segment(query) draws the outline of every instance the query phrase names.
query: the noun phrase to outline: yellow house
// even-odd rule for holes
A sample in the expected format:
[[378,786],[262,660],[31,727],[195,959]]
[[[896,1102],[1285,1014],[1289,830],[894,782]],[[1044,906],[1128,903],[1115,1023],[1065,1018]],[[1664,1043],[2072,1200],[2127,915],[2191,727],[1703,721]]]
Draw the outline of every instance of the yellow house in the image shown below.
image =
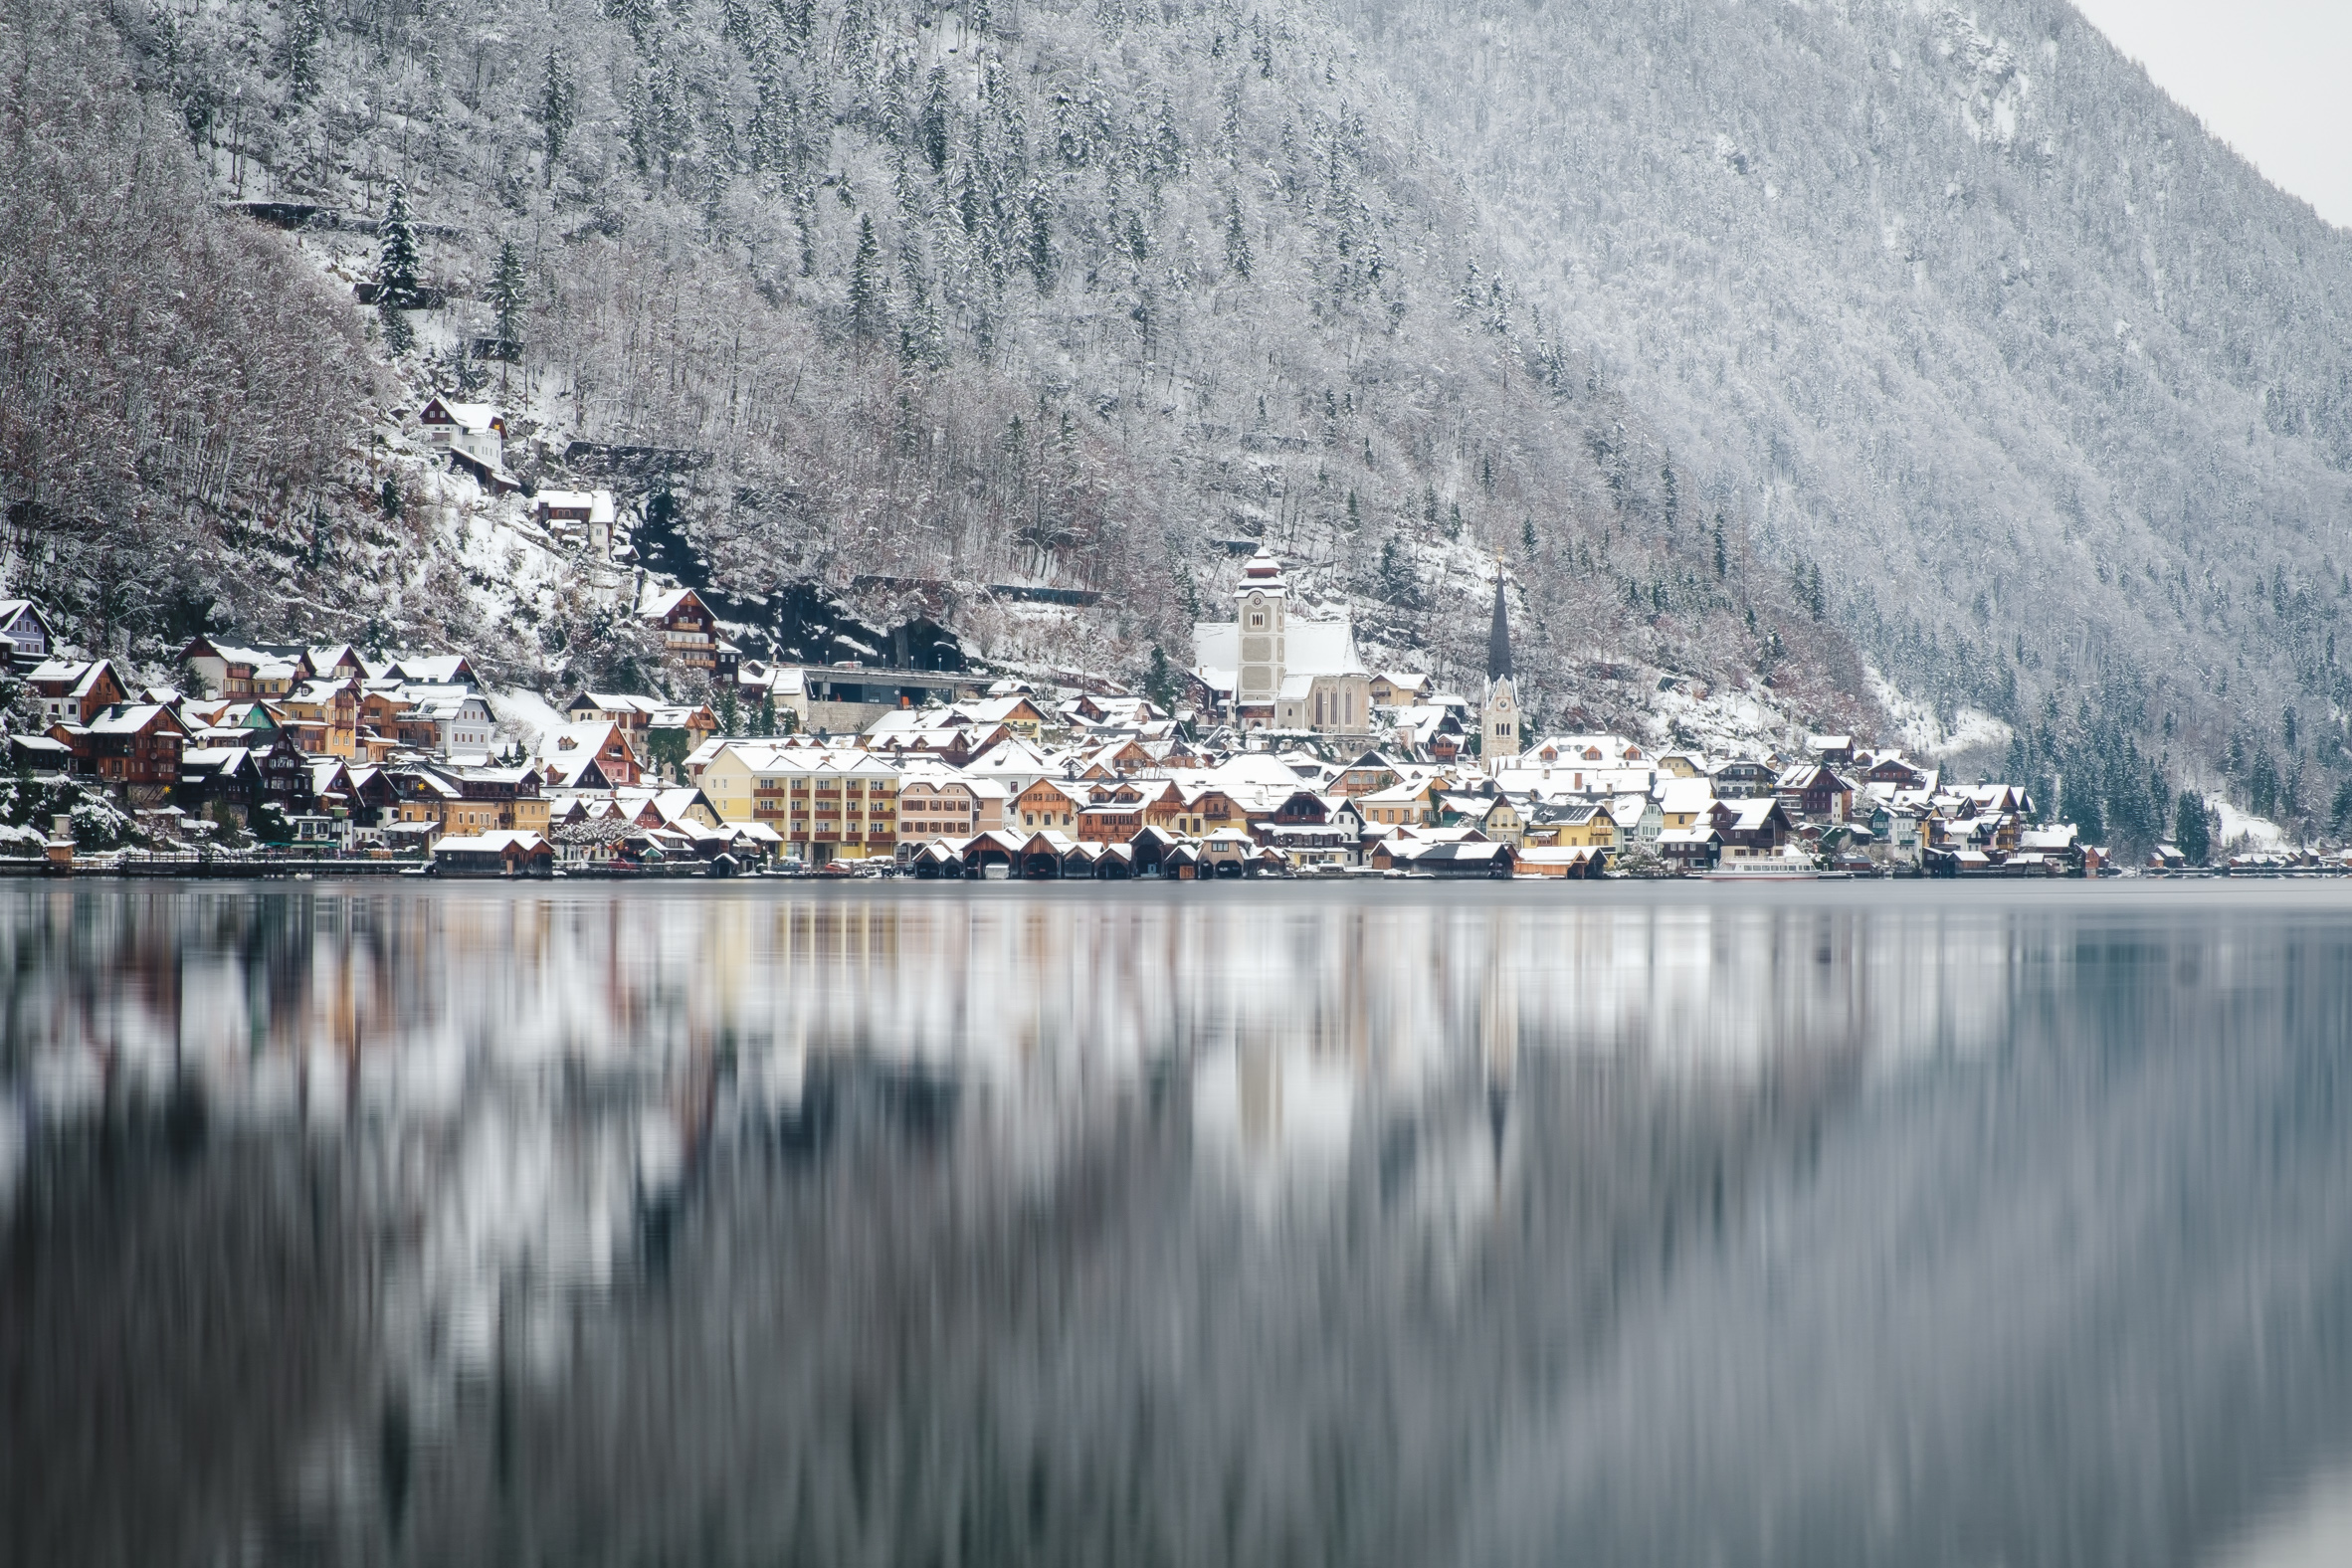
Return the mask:
[[1598,803],[1583,803],[1556,814],[1550,820],[1530,823],[1523,828],[1523,842],[1526,846],[1566,849],[1588,848],[1614,850],[1619,844],[1618,826],[1609,811]]
[[1427,826],[1434,822],[1436,797],[1440,792],[1439,782],[1434,778],[1416,782],[1409,781],[1357,796],[1356,805],[1368,824]]
[[1686,829],[1709,824],[1716,803],[1711,779],[1678,776],[1666,782],[1660,796],[1663,829]]
[[305,748],[346,760],[356,759],[360,699],[352,684],[313,680],[286,695],[280,702],[289,717],[299,722],[306,739],[316,739],[315,747],[305,743]]
[[810,863],[893,857],[898,841],[899,770],[875,755],[855,748],[781,747],[754,741],[724,745],[703,769],[699,788],[727,823],[760,823],[783,838],[788,857]]
[[525,831],[546,835],[550,824],[550,801],[541,791],[541,778],[534,767],[423,770],[400,776],[394,819],[401,823],[435,823],[439,835],[469,836],[493,831]]

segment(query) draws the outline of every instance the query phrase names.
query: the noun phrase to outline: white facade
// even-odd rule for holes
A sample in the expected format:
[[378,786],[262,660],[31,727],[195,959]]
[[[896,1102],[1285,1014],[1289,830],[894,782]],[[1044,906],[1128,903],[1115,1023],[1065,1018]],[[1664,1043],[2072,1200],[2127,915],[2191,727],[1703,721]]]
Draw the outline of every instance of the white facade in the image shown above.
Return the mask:
[[1247,565],[1236,589],[1236,620],[1196,625],[1196,673],[1241,726],[1350,735],[1368,735],[1372,727],[1370,673],[1357,653],[1349,621],[1300,620],[1290,616],[1290,593],[1278,561],[1262,547]]

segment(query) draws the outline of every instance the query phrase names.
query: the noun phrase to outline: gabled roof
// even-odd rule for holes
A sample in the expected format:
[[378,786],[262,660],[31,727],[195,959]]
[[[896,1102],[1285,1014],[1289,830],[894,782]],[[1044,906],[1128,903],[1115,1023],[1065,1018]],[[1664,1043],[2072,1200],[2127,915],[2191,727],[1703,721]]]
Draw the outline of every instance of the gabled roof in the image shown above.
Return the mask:
[[510,847],[531,855],[548,848],[547,841],[533,831],[494,830],[479,834],[444,836],[434,846],[434,854],[504,854]]
[[1704,777],[1686,778],[1668,778],[1658,791],[1663,811],[1673,813],[1704,811],[1714,798],[1712,781]]
[[113,734],[134,735],[143,731],[159,719],[185,735],[186,730],[169,708],[160,704],[119,704],[109,708],[87,726],[91,734]]
[[495,423],[503,422],[501,412],[492,405],[458,402],[436,394],[420,410],[420,419],[437,406],[455,425],[472,432],[486,431]]
[[692,600],[697,607],[706,609],[691,588],[673,588],[651,592],[641,606],[640,614],[647,618],[665,618],[687,601]]
[[57,635],[46,611],[33,600],[22,598],[0,599],[0,633],[12,630],[28,616],[37,622],[54,644]]
[[589,523],[612,522],[616,514],[614,498],[610,490],[577,491],[540,490],[534,497],[535,504],[542,511],[556,509],[587,512]]
[[107,660],[76,661],[50,658],[35,668],[27,678],[28,682],[40,686],[61,686],[68,688],[67,694],[77,698],[86,698],[92,694],[101,676],[112,678],[111,666]]
[[474,682],[474,671],[464,655],[427,655],[401,654],[380,666],[369,666],[368,673],[374,679],[392,679],[425,684],[470,686]]

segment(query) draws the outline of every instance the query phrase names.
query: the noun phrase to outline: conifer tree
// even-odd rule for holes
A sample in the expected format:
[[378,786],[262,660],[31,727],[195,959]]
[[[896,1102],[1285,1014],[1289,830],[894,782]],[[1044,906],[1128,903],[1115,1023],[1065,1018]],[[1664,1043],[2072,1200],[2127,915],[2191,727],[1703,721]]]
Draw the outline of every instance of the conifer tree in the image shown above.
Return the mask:
[[1225,236],[1225,251],[1228,270],[1246,280],[1251,276],[1253,258],[1238,199],[1238,194],[1230,193]]
[[295,0],[289,19],[287,41],[289,95],[295,103],[307,102],[320,86],[320,58],[326,27],[323,0]]
[[414,344],[414,334],[404,313],[417,296],[420,256],[404,185],[396,182],[390,188],[385,215],[379,227],[381,246],[376,272],[377,303],[388,347],[396,355],[407,352]]
[[1054,263],[1049,196],[1044,181],[1034,182],[1027,201],[1027,231],[1024,244],[1025,263],[1042,294],[1053,289]]
[[2208,811],[2202,799],[2191,790],[2184,789],[2179,793],[2175,814],[2174,841],[2185,859],[2192,865],[2203,865],[2209,860],[2211,852]]
[[2106,836],[2104,817],[2087,756],[2077,755],[2063,776],[2059,811],[2060,819],[2075,825],[2083,839],[2092,843],[2102,842]]
[[917,121],[917,133],[922,151],[934,174],[943,171],[947,160],[949,140],[949,117],[944,68],[934,67],[928,75],[925,99]]
[[523,345],[523,315],[526,299],[525,280],[518,249],[511,240],[501,245],[493,274],[490,297],[495,320],[497,352],[501,363],[500,383],[502,391],[506,384],[505,366],[519,361]]
[[2250,809],[2254,816],[2271,820],[2278,811],[2279,774],[2267,746],[2256,749],[2248,770],[2247,789]]
[[879,260],[879,246],[870,215],[861,213],[859,235],[850,278],[848,300],[852,335],[863,342],[881,337],[887,329],[887,314]]
[[541,92],[534,108],[542,130],[545,146],[543,186],[550,188],[560,154],[576,119],[577,107],[577,90],[568,63],[551,47],[547,55]]

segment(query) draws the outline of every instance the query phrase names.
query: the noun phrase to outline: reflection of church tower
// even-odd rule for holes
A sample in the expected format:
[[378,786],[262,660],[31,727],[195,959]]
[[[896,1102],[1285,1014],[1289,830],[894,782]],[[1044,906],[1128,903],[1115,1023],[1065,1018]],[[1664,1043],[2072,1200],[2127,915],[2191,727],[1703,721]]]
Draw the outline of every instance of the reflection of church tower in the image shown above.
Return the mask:
[[1513,679],[1503,577],[1498,561],[1489,638],[1487,682],[1481,712],[1481,753],[1488,771],[1493,772],[1498,758],[1518,756],[1521,748],[1520,715]]

